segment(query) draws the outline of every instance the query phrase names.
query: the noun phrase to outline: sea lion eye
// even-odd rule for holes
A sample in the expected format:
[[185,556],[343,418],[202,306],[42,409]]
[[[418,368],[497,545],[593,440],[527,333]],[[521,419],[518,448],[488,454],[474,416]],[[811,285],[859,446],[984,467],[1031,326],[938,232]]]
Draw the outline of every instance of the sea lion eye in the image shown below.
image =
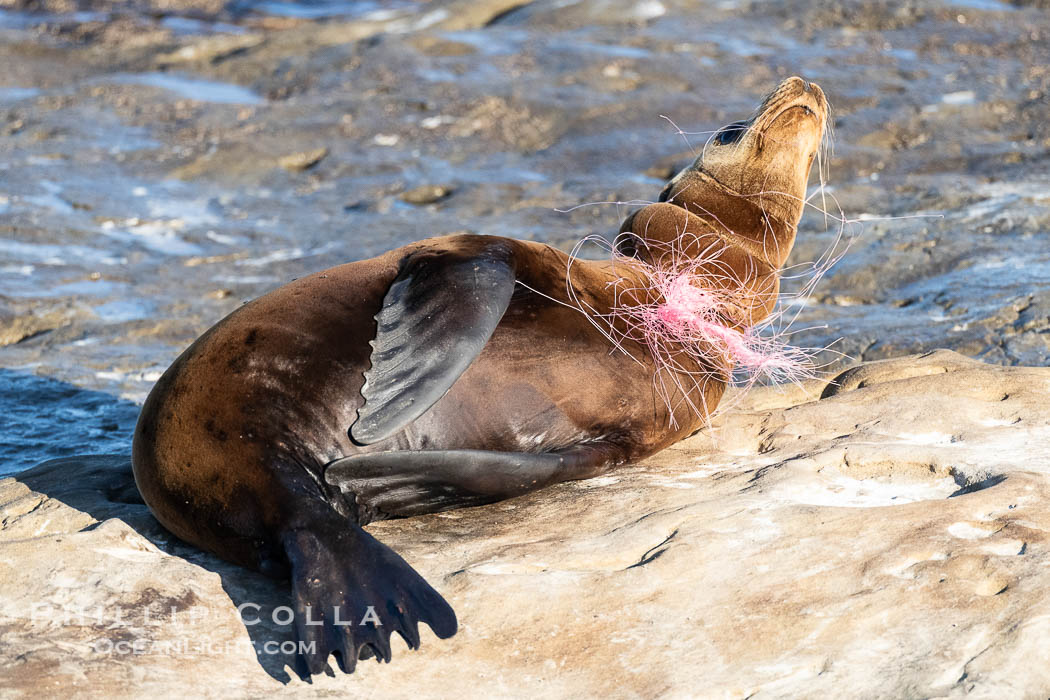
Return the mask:
[[737,121],[725,127],[716,134],[715,138],[715,142],[720,145],[726,145],[737,142],[748,128],[748,121]]

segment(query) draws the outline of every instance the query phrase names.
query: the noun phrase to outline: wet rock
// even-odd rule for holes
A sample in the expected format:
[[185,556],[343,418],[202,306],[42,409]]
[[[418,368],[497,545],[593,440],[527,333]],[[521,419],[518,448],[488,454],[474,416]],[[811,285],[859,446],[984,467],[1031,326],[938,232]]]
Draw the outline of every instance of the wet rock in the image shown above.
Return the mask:
[[[83,10],[102,12],[117,12],[126,8],[128,4],[123,0],[5,0],[3,4],[7,9],[37,12],[68,13]],[[141,11],[157,14],[175,12],[206,17],[218,14],[226,3],[222,0],[147,0],[138,5]]]
[[208,37],[187,45],[175,51],[158,55],[155,62],[161,66],[169,66],[187,63],[200,62],[215,62],[246,51],[259,45],[265,40],[263,36],[255,34],[242,34],[238,35],[223,35]]
[[638,465],[491,506],[376,524],[369,529],[403,555],[456,606],[462,630],[445,643],[425,632],[422,650],[412,653],[397,642],[391,665],[360,664],[354,676],[320,676],[307,685],[292,672],[279,644],[291,641],[290,629],[272,619],[290,595],[286,586],[203,554],[166,534],[138,500],[126,457],[79,457],[46,463],[0,483],[0,609],[5,643],[0,649],[0,683],[13,697],[47,688],[117,697],[148,694],[258,695],[282,689],[305,698],[345,692],[403,698],[491,693],[522,698],[617,695],[717,696],[852,696],[860,688],[874,697],[1043,696],[1050,687],[1050,669],[1042,662],[1050,626],[1050,483],[1049,368],[994,367],[945,351],[859,366],[834,378],[731,396],[713,428]]
[[38,336],[60,327],[69,320],[69,314],[60,310],[46,309],[36,312],[29,310],[19,311],[0,305],[0,347],[16,344]]
[[447,31],[458,31],[481,28],[487,26],[508,13],[531,4],[532,0],[453,0],[444,9],[446,16],[437,24],[441,29]]
[[399,197],[402,201],[410,204],[419,205],[433,204],[446,198],[452,194],[455,188],[450,185],[423,185],[403,192]]
[[3,126],[3,133],[7,136],[12,136],[17,134],[25,128],[26,124],[23,119],[16,119]]
[[473,46],[464,42],[454,41],[441,37],[437,37],[430,35],[414,35],[405,41],[425,55],[442,57],[453,56],[468,56],[476,53],[477,49]]
[[283,156],[278,159],[278,164],[287,171],[296,172],[307,170],[314,167],[328,155],[328,149],[324,147],[296,153]]
[[[201,179],[220,180],[227,183],[248,183],[259,182],[269,175],[280,157],[275,152],[274,144],[250,143],[235,143],[221,144],[208,150],[197,157],[172,169],[168,176],[177,179],[189,181]],[[295,153],[288,157],[295,158],[305,154]]]
[[571,116],[556,108],[525,105],[499,97],[491,96],[477,102],[450,130],[453,135],[462,138],[488,137],[501,142],[504,146],[525,153],[542,150],[552,146],[569,127]]

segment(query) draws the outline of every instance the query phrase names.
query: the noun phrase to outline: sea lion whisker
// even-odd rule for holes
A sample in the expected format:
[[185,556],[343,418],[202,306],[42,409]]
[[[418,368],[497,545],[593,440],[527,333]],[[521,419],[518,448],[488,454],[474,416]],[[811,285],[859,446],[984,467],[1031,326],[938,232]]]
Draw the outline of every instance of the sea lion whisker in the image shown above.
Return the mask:
[[665,120],[675,129],[676,133],[682,137],[695,157],[697,155],[696,151],[690,142],[686,133],[668,116],[661,114],[660,117]]
[[637,206],[643,206],[654,203],[648,200],[634,199],[636,200],[595,201],[582,203],[565,209],[553,208],[553,211],[560,213],[570,213],[581,208],[600,205],[614,205]]
[[[944,214],[913,214],[889,216],[865,216],[861,218],[850,219],[845,217],[843,210],[839,206],[840,216],[836,216],[810,202],[808,198],[801,198],[790,193],[776,190],[763,190],[763,191],[740,195],[746,197],[757,197],[775,195],[796,200],[805,207],[811,208],[826,215],[830,218],[842,224],[850,225],[855,224],[863,224],[867,222],[877,222],[923,218],[944,218]],[[838,203],[833,193],[827,194],[838,207]]]

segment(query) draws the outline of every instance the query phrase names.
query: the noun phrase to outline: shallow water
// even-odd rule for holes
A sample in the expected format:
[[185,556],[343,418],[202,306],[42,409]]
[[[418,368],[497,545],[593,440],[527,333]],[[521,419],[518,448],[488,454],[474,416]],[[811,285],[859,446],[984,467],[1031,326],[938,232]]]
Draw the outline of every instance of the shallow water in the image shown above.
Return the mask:
[[7,474],[31,467],[42,460],[88,453],[127,453],[139,407],[133,402],[120,400],[107,393],[83,389],[74,385],[18,371],[0,369],[0,411],[4,424],[4,438],[0,443],[0,459]]
[[292,1],[270,0],[256,0],[258,1],[236,3],[237,8],[270,15],[303,19],[348,18],[380,19],[397,14],[398,10],[411,8],[415,3],[403,0],[399,2],[393,1],[382,2],[351,0],[302,0]]
[[[162,13],[141,2],[138,14],[98,1],[87,12],[64,14],[0,11],[0,58],[7,71],[0,86],[0,367],[12,419],[3,423],[1,474],[68,451],[127,451],[137,405],[180,350],[240,303],[303,274],[432,235],[468,231],[542,240],[566,249],[588,234],[612,235],[632,206],[604,203],[655,199],[665,179],[692,159],[712,130],[749,114],[763,94],[785,76],[798,73],[821,84],[835,107],[836,144],[825,193],[810,200],[847,219],[848,251],[799,309],[793,342],[869,360],[945,346],[996,363],[1046,364],[1050,358],[1050,128],[1045,117],[1050,109],[1050,47],[1039,8],[981,0],[903,6],[871,2],[686,3],[615,0],[534,2],[506,13],[480,0],[459,16],[442,15],[445,2],[239,2],[213,12],[167,2]],[[817,259],[839,236],[839,225],[814,208],[803,221],[792,262]],[[431,203],[411,204],[401,194],[421,185],[445,185],[452,193]],[[327,148],[317,165],[302,171],[280,167],[281,156]]]
[[11,103],[20,101],[35,97],[41,93],[37,88],[17,87],[0,87],[0,103]]
[[249,90],[237,85],[215,81],[157,72],[148,72],[139,74],[121,74],[109,76],[104,80],[112,82],[147,86],[160,88],[181,97],[197,101],[224,104],[258,105],[264,101],[260,96]]

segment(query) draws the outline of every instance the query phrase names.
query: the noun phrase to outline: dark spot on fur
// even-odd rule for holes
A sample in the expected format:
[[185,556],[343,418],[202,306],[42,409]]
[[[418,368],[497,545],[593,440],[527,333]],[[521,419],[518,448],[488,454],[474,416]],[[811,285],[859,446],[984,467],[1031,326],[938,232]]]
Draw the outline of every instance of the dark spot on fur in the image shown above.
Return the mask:
[[213,419],[209,418],[205,423],[204,426],[206,430],[212,437],[221,442],[225,442],[228,438],[228,434],[223,430],[216,427]]
[[258,335],[258,329],[251,329],[247,335],[244,342],[245,346],[252,346],[256,343]]
[[666,202],[669,198],[674,187],[674,183],[670,181],[660,193],[658,197],[658,202]]

